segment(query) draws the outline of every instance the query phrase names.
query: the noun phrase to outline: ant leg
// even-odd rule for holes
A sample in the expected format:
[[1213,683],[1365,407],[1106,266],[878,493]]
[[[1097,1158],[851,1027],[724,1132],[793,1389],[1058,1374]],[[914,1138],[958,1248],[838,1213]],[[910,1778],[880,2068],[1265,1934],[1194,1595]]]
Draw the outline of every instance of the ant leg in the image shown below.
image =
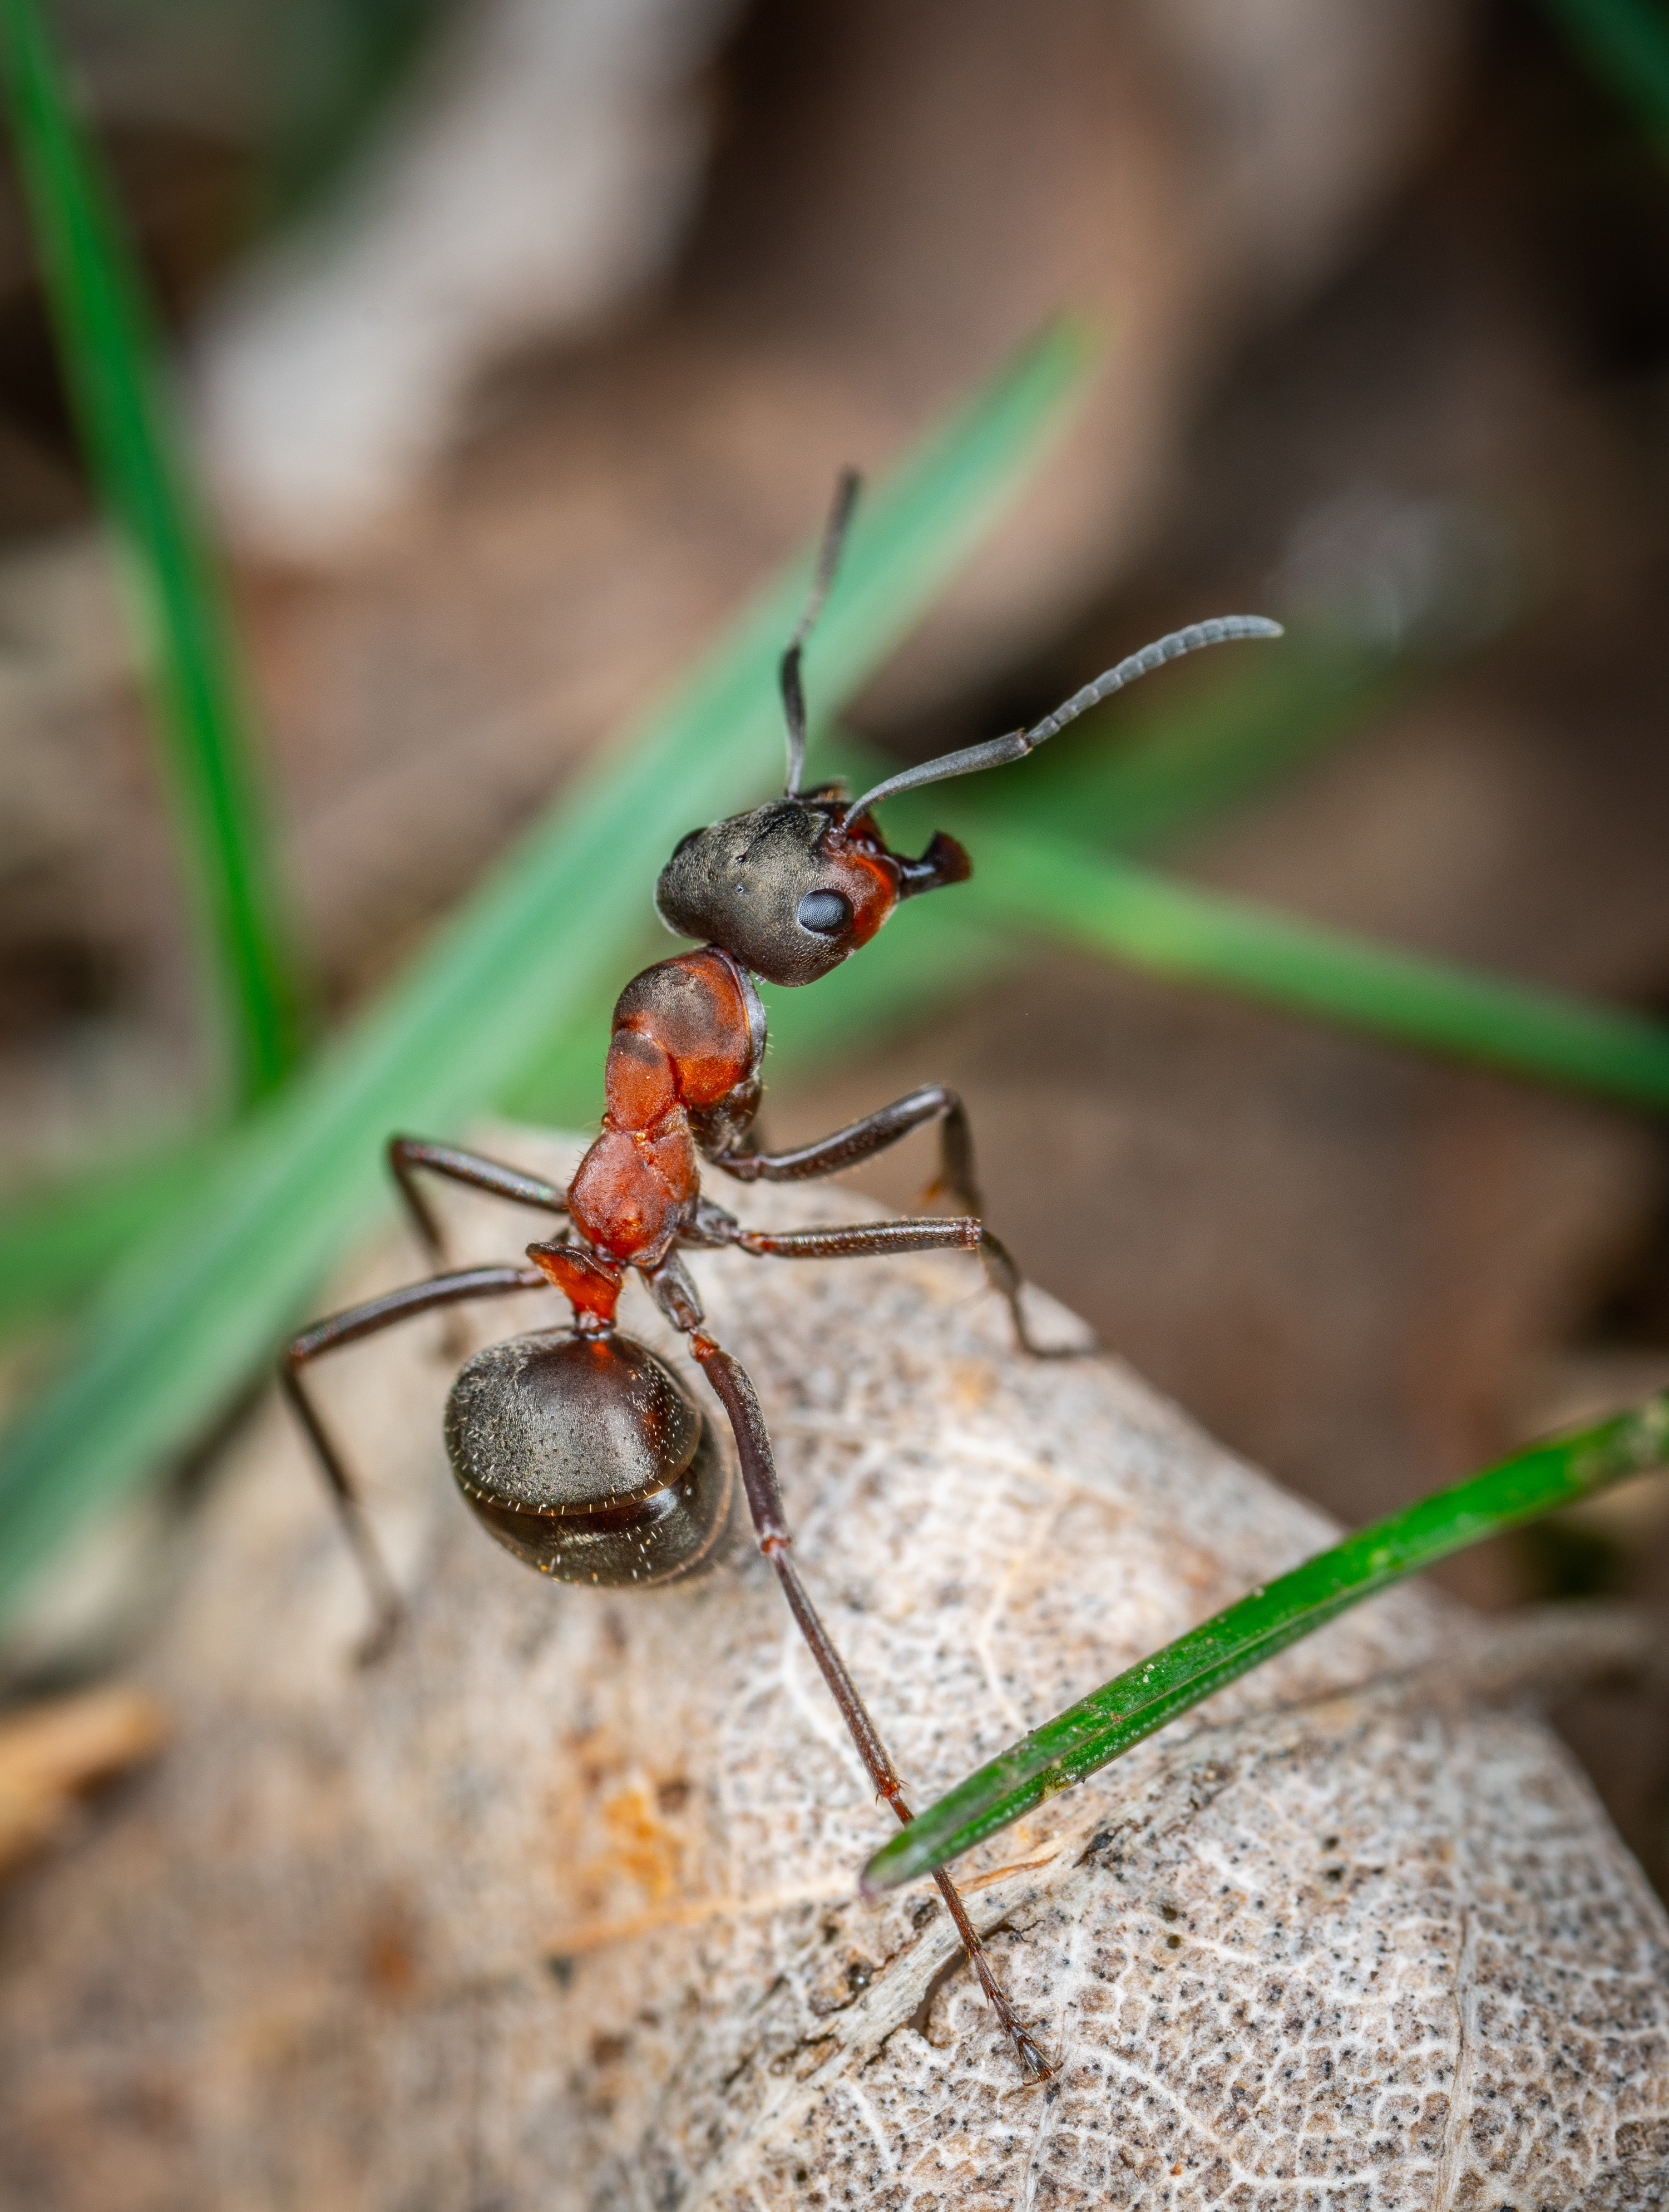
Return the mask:
[[389,1140],[385,1155],[413,1227],[431,1261],[442,1267],[447,1259],[438,1220],[416,1182],[416,1170],[426,1170],[516,1203],[559,1213],[567,1212],[565,1192],[547,1180],[442,1143],[398,1134]]
[[923,1086],[828,1137],[792,1151],[779,1153],[743,1152],[714,1156],[713,1164],[740,1181],[793,1181],[831,1175],[883,1151],[926,1121],[941,1119],[939,1174],[924,1195],[924,1203],[944,1193],[957,1200],[968,1213],[979,1215],[983,1210],[974,1179],[972,1140],[966,1109],[958,1094],[945,1085],[934,1084]]
[[701,1328],[704,1316],[695,1286],[674,1249],[645,1278],[646,1284],[661,1312],[680,1331],[691,1334]]
[[317,1322],[292,1340],[280,1360],[277,1380],[310,1442],[346,1539],[358,1565],[372,1607],[374,1625],[359,1655],[362,1664],[381,1654],[398,1627],[403,1607],[345,1464],[300,1380],[300,1369],[319,1356],[421,1313],[473,1298],[548,1286],[548,1278],[536,1267],[501,1265],[463,1270],[393,1291]]
[[978,1250],[990,1281],[1008,1304],[1020,1348],[1035,1358],[1079,1358],[1099,1349],[1095,1345],[1042,1345],[1033,1340],[1023,1314],[1021,1295],[1023,1279],[1006,1247],[976,1218],[936,1218],[894,1220],[774,1234],[737,1228],[725,1240],[756,1256],[816,1259],[877,1255],[950,1249]]
[[[786,1523],[768,1435],[751,1381],[743,1368],[696,1326],[685,1322],[694,1354],[725,1410],[737,1443],[744,1489],[761,1549],[777,1574],[792,1613],[837,1705],[873,1784],[903,1825],[912,1820],[900,1778],[853,1680],[788,1557],[792,1538]],[[1055,2070],[1040,2045],[1004,1996],[985,1947],[950,1875],[941,1869],[933,1875],[984,1993],[1009,2037],[1028,2082],[1045,2079]],[[686,1285],[680,1285],[676,1296],[681,1304]],[[671,1296],[664,1310],[674,1311]]]

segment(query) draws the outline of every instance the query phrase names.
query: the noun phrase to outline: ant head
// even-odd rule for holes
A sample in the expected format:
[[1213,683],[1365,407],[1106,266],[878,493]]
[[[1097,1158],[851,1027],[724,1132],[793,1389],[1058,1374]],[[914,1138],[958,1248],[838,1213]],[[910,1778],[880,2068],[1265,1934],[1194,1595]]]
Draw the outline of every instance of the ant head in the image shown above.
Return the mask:
[[890,854],[871,817],[850,818],[838,794],[829,790],[774,801],[686,836],[659,876],[656,908],[669,929],[718,945],[767,981],[790,986],[816,981],[871,939],[900,898],[966,876],[967,860],[950,840],[938,837],[921,862]]
[[889,852],[871,811],[883,798],[1023,758],[1063,727],[1129,683],[1182,654],[1235,639],[1278,637],[1281,626],[1263,617],[1229,616],[1188,626],[1141,649],[1083,688],[1040,723],[901,770],[847,805],[839,786],[800,792],[808,729],[801,666],[804,647],[830,589],[859,489],[859,478],[848,470],[840,478],[806,604],[780,665],[780,681],[787,731],[787,780],[784,798],[686,835],[659,876],[656,908],[668,928],[718,946],[769,982],[795,986],[817,981],[870,939],[900,898],[967,878],[972,869],[963,848],[941,831],[919,860]]

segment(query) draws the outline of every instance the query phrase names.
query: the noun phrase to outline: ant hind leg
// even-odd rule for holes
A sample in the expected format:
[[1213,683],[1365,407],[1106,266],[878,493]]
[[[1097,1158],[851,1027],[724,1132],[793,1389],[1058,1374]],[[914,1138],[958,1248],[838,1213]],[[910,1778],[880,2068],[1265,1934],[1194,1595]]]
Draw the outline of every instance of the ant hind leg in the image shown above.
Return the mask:
[[[691,1350],[723,1406],[735,1437],[746,1497],[760,1547],[778,1577],[791,1611],[845,1722],[871,1781],[903,1825],[913,1818],[899,1776],[854,1682],[789,1557],[792,1537],[786,1520],[770,1440],[751,1381],[742,1366],[701,1329],[698,1306],[694,1322],[680,1322],[689,1329]],[[985,1996],[1010,2039],[1027,2083],[1046,2080],[1055,2069],[1034,2033],[1016,2011],[998,1982],[988,1953],[950,1876],[941,1869],[933,1876]],[[658,1299],[673,1319],[684,1294],[681,1285],[664,1297],[651,1278]]]
[[398,1289],[316,1322],[291,1340],[279,1362],[278,1380],[283,1394],[307,1437],[343,1533],[361,1572],[372,1607],[373,1626],[357,1656],[367,1664],[385,1651],[400,1624],[404,1608],[395,1584],[369,1524],[357,1486],[301,1379],[301,1370],[322,1355],[420,1314],[477,1297],[497,1296],[516,1290],[547,1287],[547,1278],[536,1267],[503,1265],[461,1270]]

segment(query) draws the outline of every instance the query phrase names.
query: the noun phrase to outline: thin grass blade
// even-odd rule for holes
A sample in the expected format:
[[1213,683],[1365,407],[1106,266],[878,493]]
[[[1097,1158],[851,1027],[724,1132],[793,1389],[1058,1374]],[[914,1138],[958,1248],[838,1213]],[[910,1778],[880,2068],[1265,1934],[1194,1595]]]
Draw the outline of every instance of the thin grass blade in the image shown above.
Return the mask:
[[[1669,1103],[1669,1030],[1625,1012],[1375,946],[1110,860],[1104,847],[1151,844],[1201,822],[1361,725],[1404,679],[1378,658],[1314,657],[1298,682],[1259,680],[1240,698],[1226,685],[1197,689],[1174,717],[1152,718],[1104,765],[1074,767],[1034,805],[1029,787],[1051,761],[1027,764],[1024,803],[1007,810],[938,793],[911,795],[889,807],[889,827],[904,846],[921,843],[944,818],[968,836],[978,856],[968,890],[915,908],[812,994],[766,988],[771,1021],[771,1075],[798,1076],[834,1054],[852,1052],[991,981],[1026,956],[1016,921],[1174,979],[1216,987],[1428,1053],[1660,1113]],[[614,981],[605,975],[574,1016],[549,1032],[495,1102],[512,1115],[583,1126],[598,1114]],[[70,1292],[106,1269],[108,1251],[85,1233],[94,1217],[79,1194],[69,1201],[52,1283]],[[11,1255],[37,1252],[51,1217],[39,1201],[27,1208],[14,1239],[9,1212],[0,1208],[0,1328],[28,1302],[27,1281],[13,1277]],[[877,757],[846,736],[817,763],[820,774],[839,761],[856,785],[882,773]],[[620,945],[619,972],[654,957],[658,939],[652,927]],[[112,1185],[105,1191],[112,1224],[137,1231],[147,1217]]]
[[[1211,987],[1435,1056],[1659,1114],[1669,1109],[1669,1027],[1622,1010],[1398,951],[1199,888],[1095,848],[1097,844],[1155,841],[1211,813],[1251,788],[1261,761],[1277,774],[1279,760],[1256,743],[1260,711],[1277,697],[1295,710],[1304,695],[1265,688],[1253,696],[1245,719],[1213,702],[1204,720],[1165,726],[1114,766],[1093,805],[1075,804],[1074,777],[1059,781],[1037,807],[972,806],[961,793],[912,794],[889,805],[888,827],[903,847],[922,842],[942,823],[966,837],[977,856],[973,884],[948,900],[913,908],[816,994],[764,988],[770,1015],[773,1074],[801,1074],[828,1054],[850,1050],[992,978],[1024,956],[1012,925],[1047,933],[1167,979]],[[583,1051],[561,1044],[518,1109],[537,1111],[579,1099],[592,1112],[597,1079],[585,1074],[606,1034],[605,1010],[598,1009]],[[1393,679],[1382,663],[1328,668],[1340,732],[1384,697]],[[840,757],[857,778],[871,777],[876,757],[848,742]],[[1320,742],[1326,721],[1303,738],[1282,732],[1295,757]],[[1077,834],[1040,834],[1035,824],[1073,821]],[[1121,787],[1132,802],[1126,813],[1115,803]]]
[[979,876],[990,913],[1041,929],[1156,975],[1207,986],[1430,1054],[1660,1114],[1669,1107],[1669,1027],[1617,1009],[1405,953],[1197,887],[1059,837],[1036,838],[989,823],[980,835]]
[[[1227,670],[1205,663],[1172,679],[1169,695],[1152,702],[1121,698],[1051,744],[1013,778],[982,777],[959,787],[954,800],[937,788],[889,803],[887,827],[901,848],[920,848],[953,807],[975,858],[970,891],[914,906],[812,994],[763,987],[770,1017],[771,1073],[797,1076],[826,1059],[864,1047],[976,989],[984,990],[1027,956],[1025,943],[986,899],[986,857],[993,840],[1023,831],[1070,836],[1080,853],[1093,846],[1139,852],[1198,828],[1357,733],[1415,678],[1410,668],[1381,654],[1345,650],[1295,637],[1273,653],[1247,654]],[[890,765],[842,731],[817,756],[817,775],[842,774],[853,792],[881,781]]]
[[1463,1547],[1661,1465],[1669,1458],[1669,1392],[1623,1414],[1517,1453],[1466,1482],[1370,1526],[1220,1613],[1030,1733],[936,1802],[872,1857],[864,1873],[864,1887],[871,1892],[892,1888],[942,1866],[1112,1760],[1223,1686],[1367,1598]]
[[201,1140],[159,1146],[143,1157],[77,1176],[71,1182],[15,1196],[0,1213],[0,1335],[47,1317],[111,1267],[113,1257],[156,1225],[188,1195],[201,1174],[204,1146]]
[[140,280],[97,161],[33,0],[0,0],[0,57],[11,131],[64,368],[82,439],[106,507],[118,527],[153,697],[152,721],[193,908],[213,1025],[223,1039],[237,1096],[246,1103],[274,1091],[298,1059],[304,1007],[294,927],[272,839],[265,775],[224,588],[209,552]]
[[1669,13],[1659,0],[1544,0],[1545,5],[1594,70],[1630,102],[1659,142],[1669,143]]
[[[1119,698],[1053,741],[1013,774],[974,778],[956,788],[956,803],[969,822],[1071,837],[1129,853],[1141,852],[1192,830],[1294,772],[1321,751],[1358,731],[1420,679],[1420,664],[1290,633],[1274,650],[1233,648],[1167,672],[1162,685]],[[914,818],[923,822],[935,809],[927,792]]]
[[[1041,755],[1014,783],[1011,827],[1067,830],[1122,849],[1142,849],[1199,825],[1359,730],[1406,678],[1380,655],[1345,655],[1290,641],[1278,655],[1248,656],[1233,678],[1205,665],[1161,711],[1122,699]],[[972,894],[911,907],[906,918],[810,993],[764,988],[770,1011],[770,1075],[796,1077],[836,1056],[864,1047],[994,981],[1026,956],[1026,944],[1001,917],[979,917],[979,862]],[[77,1177],[57,1196],[49,1189],[0,1205],[0,1335],[86,1294],[136,1238],[156,1225],[179,1194],[149,1158],[124,1171]],[[606,976],[586,1006],[547,1038],[495,1103],[513,1118],[582,1127],[598,1118],[615,983]],[[817,749],[815,775],[845,774],[853,790],[881,780],[888,765],[847,732],[836,731]],[[925,844],[942,811],[931,793],[889,808],[889,821],[904,843]],[[652,922],[619,954],[622,975],[655,957],[665,940]],[[966,793],[977,801],[980,854],[992,812],[979,784]],[[1107,725],[1115,713],[1128,729],[1116,739]]]
[[[552,1035],[628,973],[621,959],[647,924],[653,880],[677,835],[773,787],[782,749],[774,665],[804,590],[810,556],[756,602],[671,701],[590,774],[451,919],[400,983],[205,1165],[191,1206],[124,1264],[90,1308],[61,1377],[0,1444],[0,1601],[11,1595],[80,1516],[127,1488],[200,1431],[299,1319],[332,1260],[375,1212],[382,1190],[382,1140],[403,1126],[445,1135],[504,1097]],[[937,596],[1033,464],[1083,377],[1093,351],[1083,332],[1065,325],[1043,335],[873,494],[854,526],[846,566],[808,656],[810,692],[830,710],[858,688]]]

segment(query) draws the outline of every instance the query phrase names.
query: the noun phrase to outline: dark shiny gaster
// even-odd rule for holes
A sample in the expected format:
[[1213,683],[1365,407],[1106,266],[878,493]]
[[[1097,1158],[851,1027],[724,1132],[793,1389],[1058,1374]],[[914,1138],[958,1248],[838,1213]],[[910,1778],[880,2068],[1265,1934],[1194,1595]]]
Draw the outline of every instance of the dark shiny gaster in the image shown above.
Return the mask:
[[561,1329],[521,1336],[484,1348],[467,1362],[452,1386],[444,1417],[447,1452],[460,1490],[477,1517],[501,1544],[538,1571],[568,1583],[652,1587],[682,1577],[711,1563],[729,1517],[732,1488],[729,1461],[716,1447],[707,1423],[665,1363],[641,1344],[614,1331],[584,1334]]

